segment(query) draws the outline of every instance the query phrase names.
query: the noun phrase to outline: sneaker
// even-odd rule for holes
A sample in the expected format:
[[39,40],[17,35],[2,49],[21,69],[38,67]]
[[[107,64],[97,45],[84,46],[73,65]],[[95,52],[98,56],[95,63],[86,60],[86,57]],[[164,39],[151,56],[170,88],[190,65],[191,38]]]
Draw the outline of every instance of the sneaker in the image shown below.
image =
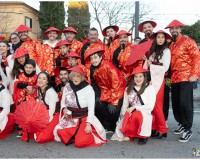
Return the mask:
[[174,134],[180,134],[184,132],[184,127],[180,124],[179,123],[179,128],[173,131]]
[[183,137],[179,138],[179,142],[187,142],[192,136],[192,131],[190,130],[188,131],[184,131],[182,136]]

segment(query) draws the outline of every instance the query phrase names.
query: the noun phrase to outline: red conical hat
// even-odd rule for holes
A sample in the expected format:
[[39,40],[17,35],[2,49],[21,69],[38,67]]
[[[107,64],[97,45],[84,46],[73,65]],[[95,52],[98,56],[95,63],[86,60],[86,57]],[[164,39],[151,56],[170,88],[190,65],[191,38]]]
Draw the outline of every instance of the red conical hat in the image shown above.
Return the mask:
[[21,32],[33,30],[31,28],[24,25],[20,25],[15,31],[16,32]]
[[71,32],[76,33],[74,34],[78,34],[78,32],[72,27],[69,27],[65,28],[63,31],[62,29],[62,33]]
[[119,29],[119,27],[115,25],[111,25],[106,27],[105,27],[102,32],[102,34],[105,38],[107,36],[106,31],[107,29],[111,27],[114,28],[114,29],[117,33]]
[[54,27],[50,27],[49,29],[44,32],[44,36],[45,34],[47,36],[50,31],[56,31],[58,35],[59,34],[62,32],[60,30]]
[[166,35],[166,39],[172,39],[172,37],[167,33],[162,30],[161,30],[157,31],[157,32],[152,34],[150,37],[152,39],[156,37],[158,33],[162,33]]
[[177,20],[173,20],[170,24],[169,23],[167,27],[164,28],[166,29],[171,27],[175,27],[175,26],[179,27],[186,26],[184,24]]
[[138,30],[141,32],[143,32],[143,25],[146,23],[151,23],[154,29],[156,27],[157,23],[153,21],[147,20],[149,21],[145,21],[139,24],[138,26]]
[[12,57],[12,59],[14,59],[25,55],[28,54],[28,50],[23,48],[17,48]]
[[149,72],[149,70],[147,70],[141,67],[142,66],[138,66],[134,69],[133,69],[132,73],[129,75],[133,75],[139,73]]
[[104,53],[104,49],[99,48],[95,47],[88,50],[88,51],[84,56],[84,60],[85,60],[91,55],[97,52],[101,52],[103,54]]
[[132,34],[124,30],[120,30],[117,34],[116,38],[117,37],[118,39],[119,35],[124,35],[124,34],[128,36],[131,36]]
[[57,44],[55,48],[56,49],[60,47],[60,46],[67,45],[71,45],[71,43],[70,43],[66,40],[60,40]]
[[85,73],[80,65],[78,65],[74,67],[68,69],[68,71],[72,71],[77,72],[81,74],[85,75]]
[[78,55],[78,53],[72,51],[66,55],[67,58],[70,57],[82,58]]

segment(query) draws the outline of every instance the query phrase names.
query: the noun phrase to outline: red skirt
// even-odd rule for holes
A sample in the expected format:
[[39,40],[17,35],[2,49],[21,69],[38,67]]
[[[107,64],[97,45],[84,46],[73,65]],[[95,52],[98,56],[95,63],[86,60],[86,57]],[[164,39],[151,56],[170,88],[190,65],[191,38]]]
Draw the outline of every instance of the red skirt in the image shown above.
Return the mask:
[[53,118],[53,119],[43,131],[39,132],[36,133],[36,139],[35,137],[36,142],[40,143],[53,142],[54,140],[54,138],[53,131],[56,125],[58,124],[59,120],[59,114],[55,114]]
[[122,121],[122,126],[121,131],[123,134],[131,139],[136,138],[146,138],[145,136],[141,136],[138,134],[140,134],[143,121],[143,117],[141,112],[137,110],[133,112],[132,112],[131,116],[128,112],[125,113],[123,123]]
[[75,146],[79,148],[89,147],[93,146],[101,146],[102,144],[103,143],[97,144],[95,143],[94,136],[91,134],[93,133],[96,136],[102,140],[98,134],[97,133],[93,126],[92,125],[92,133],[87,133],[85,133],[86,121],[86,117],[84,117],[84,119],[83,117],[80,123],[80,119],[76,127],[61,129],[57,130],[57,133],[60,138],[64,144],[69,145],[67,144],[75,143]]
[[2,139],[7,138],[10,134],[14,132],[15,126],[14,116],[13,113],[9,113],[8,116],[8,121],[6,125],[6,126],[2,132],[0,130],[0,139]]

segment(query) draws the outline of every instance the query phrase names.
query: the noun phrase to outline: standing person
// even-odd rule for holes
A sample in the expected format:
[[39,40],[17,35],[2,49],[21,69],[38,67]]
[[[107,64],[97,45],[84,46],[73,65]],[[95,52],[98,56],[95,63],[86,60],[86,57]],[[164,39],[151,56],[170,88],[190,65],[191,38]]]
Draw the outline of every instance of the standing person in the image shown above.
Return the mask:
[[54,140],[53,130],[57,123],[58,123],[59,115],[60,114],[55,114],[56,104],[58,101],[58,96],[55,90],[51,87],[50,76],[46,71],[45,71],[38,73],[37,84],[38,88],[37,93],[37,98],[36,100],[44,104],[48,108],[49,114],[49,123],[48,125],[43,131],[35,133],[34,136],[36,142],[40,143],[44,143],[49,142]]
[[108,42],[107,44],[108,48],[112,47],[116,47],[115,48],[119,46],[120,45],[119,42],[117,35],[117,33],[119,29],[119,27],[115,25],[112,25],[105,27],[102,32],[102,34],[104,37],[108,37]]
[[68,27],[66,28],[63,30],[62,29],[62,33],[64,33],[67,41],[70,43],[71,43],[70,50],[70,51],[77,52],[80,56],[81,49],[83,44],[79,41],[75,39],[75,35],[79,33],[72,27]]
[[88,42],[89,42],[89,37],[88,39],[89,35],[89,29],[85,29],[87,30],[84,30],[84,38],[82,42],[83,46],[84,45]]
[[11,42],[10,52],[13,54],[16,50],[16,49],[20,47],[22,43],[20,39],[18,34],[14,32],[13,33],[12,32],[10,36]]
[[60,118],[59,123],[54,130],[54,135],[55,135],[54,139],[57,141],[62,141],[66,146],[74,142],[76,147],[82,148],[92,146],[100,146],[106,142],[106,135],[105,130],[99,121],[94,115],[95,103],[95,95],[94,91],[90,85],[85,81],[85,76],[84,72],[81,67],[77,66],[69,69],[71,71],[70,76],[70,81],[64,88],[61,104],[61,112],[62,118]]
[[151,73],[151,78],[153,86],[156,87],[156,93],[157,93],[155,106],[152,113],[154,118],[153,120],[152,129],[153,130],[152,135],[153,138],[159,138],[166,137],[167,135],[167,131],[165,119],[163,111],[164,97],[164,91],[165,81],[164,76],[167,71],[168,71],[170,64],[171,57],[171,53],[168,47],[168,44],[167,39],[171,39],[171,36],[162,30],[160,30],[153,34],[152,34],[150,38],[153,39],[153,42],[149,52],[148,58],[149,59],[145,61],[144,67],[149,68]]
[[90,72],[90,78],[92,87],[94,88],[96,100],[95,114],[102,124],[106,130],[114,132],[116,125],[119,116],[122,104],[124,91],[126,86],[126,82],[125,79],[121,73],[111,62],[104,60],[103,59],[104,50],[98,48],[94,48],[87,52],[88,54],[84,57],[87,58],[85,59],[90,58],[91,63]]
[[91,51],[90,50],[94,48],[97,48],[105,50],[103,57],[103,59],[111,60],[110,59],[109,51],[107,46],[108,45],[106,45],[98,38],[99,36],[98,31],[97,29],[93,27],[94,28],[90,28],[89,33],[89,39],[90,41],[88,42],[82,47],[81,52],[81,63],[87,67],[89,69],[91,65],[90,61],[88,58],[86,61],[85,56],[86,55]]
[[7,89],[2,83],[2,77],[0,74],[0,140],[5,138],[7,137],[14,131],[15,127],[15,123],[13,113],[10,113],[10,107],[13,102],[12,97],[8,90]]
[[181,142],[187,142],[191,138],[192,134],[192,130],[191,130],[193,122],[193,82],[197,80],[199,76],[200,72],[199,65],[200,67],[200,57],[199,50],[194,40],[187,36],[181,35],[182,28],[184,24],[177,20],[173,20],[166,28],[168,28],[172,36],[172,42],[170,46],[171,56],[171,86],[172,106],[175,119],[179,124],[179,126],[174,132],[174,134],[179,134],[183,133],[179,140]]
[[146,144],[147,141],[151,134],[152,120],[153,118],[151,113],[154,107],[156,99],[156,94],[154,89],[152,85],[149,84],[147,80],[147,76],[146,72],[148,72],[148,70],[144,69],[140,66],[139,66],[135,68],[131,74],[131,80],[128,85],[125,91],[124,96],[123,105],[122,107],[120,119],[118,120],[118,124],[116,128],[115,133],[112,137],[111,140],[116,140],[121,141],[135,138],[139,138],[138,144],[143,145],[141,144]]
[[15,31],[16,33],[17,31],[19,36],[22,43],[21,48],[27,49],[29,54],[30,58],[34,60],[41,70],[46,70],[50,73],[52,69],[52,61],[49,61],[49,57],[45,55],[50,55],[49,50],[46,50],[46,48],[41,46],[43,45],[39,42],[41,41],[34,40],[29,37],[29,33],[28,32],[32,30],[32,29],[24,25],[20,25]]
[[153,34],[153,30],[157,25],[157,23],[153,21],[147,20],[149,21],[145,21],[139,24],[138,26],[138,30],[143,33],[145,34],[145,38],[140,41],[139,44],[140,44],[149,40],[150,40],[150,36]]

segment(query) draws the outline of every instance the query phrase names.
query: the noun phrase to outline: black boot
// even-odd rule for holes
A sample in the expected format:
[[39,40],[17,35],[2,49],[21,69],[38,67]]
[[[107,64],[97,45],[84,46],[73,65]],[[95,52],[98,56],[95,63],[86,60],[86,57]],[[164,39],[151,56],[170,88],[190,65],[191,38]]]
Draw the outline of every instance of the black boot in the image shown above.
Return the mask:
[[152,137],[152,138],[157,139],[162,139],[162,137],[166,138],[167,137],[167,133],[164,133],[162,134],[158,132],[158,133],[153,136]]
[[139,138],[138,143],[139,145],[143,145],[147,143],[146,142],[148,141],[148,138]]

